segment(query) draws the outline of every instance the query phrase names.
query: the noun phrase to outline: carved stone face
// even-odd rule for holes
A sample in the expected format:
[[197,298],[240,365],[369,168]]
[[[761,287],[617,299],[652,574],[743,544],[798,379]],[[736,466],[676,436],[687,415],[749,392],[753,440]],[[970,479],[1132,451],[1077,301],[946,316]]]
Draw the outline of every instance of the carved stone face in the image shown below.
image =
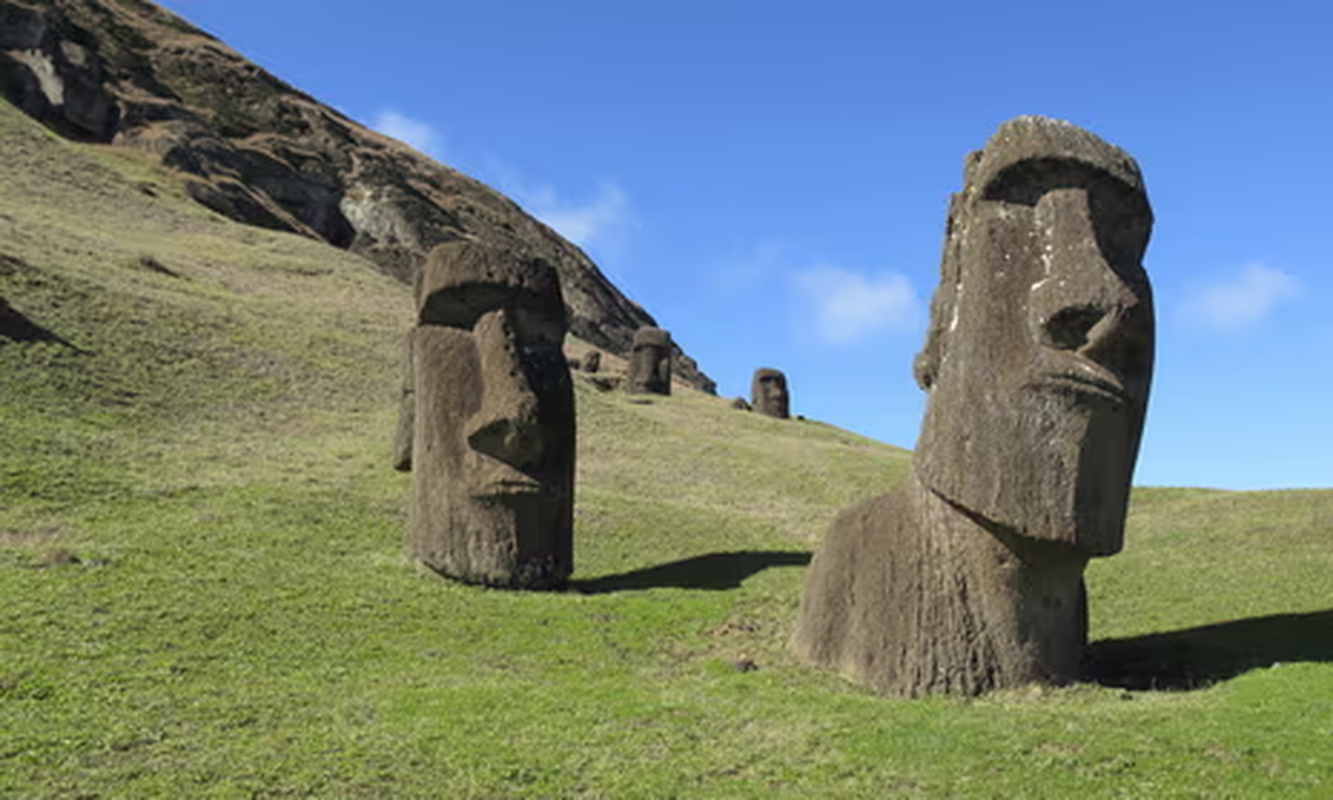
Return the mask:
[[634,335],[628,367],[627,391],[631,393],[669,395],[671,389],[672,353],[670,333],[659,328],[646,327],[638,329]]
[[572,381],[561,349],[567,325],[556,272],[549,265],[468,241],[438,246],[423,269],[419,303],[419,325],[413,333],[416,411],[413,450],[414,496],[409,540],[412,554],[443,574],[474,582],[534,588],[560,584],[572,570],[572,515],[575,439]]
[[964,188],[952,201],[940,285],[933,300],[931,326],[925,350],[917,358],[917,378],[932,393],[913,464],[926,485],[956,506],[1026,537],[1064,542],[1088,556],[1112,555],[1122,547],[1124,516],[1147,403],[1153,356],[1153,315],[1150,285],[1141,264],[1153,220],[1136,164],[1123,152],[1071,124],[1026,116],[1004,124],[981,152],[970,155]]
[[753,409],[760,413],[781,419],[789,419],[789,397],[785,375],[776,369],[763,368],[756,370],[752,380],[751,396]]

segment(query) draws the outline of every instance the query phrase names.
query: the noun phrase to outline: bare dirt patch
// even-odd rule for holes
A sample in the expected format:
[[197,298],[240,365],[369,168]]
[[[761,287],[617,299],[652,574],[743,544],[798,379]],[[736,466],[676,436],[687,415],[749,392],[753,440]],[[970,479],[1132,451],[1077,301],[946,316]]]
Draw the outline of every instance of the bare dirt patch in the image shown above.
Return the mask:
[[54,525],[33,530],[0,529],[0,547],[10,548],[27,547],[37,547],[51,545],[56,543],[64,538],[66,532]]

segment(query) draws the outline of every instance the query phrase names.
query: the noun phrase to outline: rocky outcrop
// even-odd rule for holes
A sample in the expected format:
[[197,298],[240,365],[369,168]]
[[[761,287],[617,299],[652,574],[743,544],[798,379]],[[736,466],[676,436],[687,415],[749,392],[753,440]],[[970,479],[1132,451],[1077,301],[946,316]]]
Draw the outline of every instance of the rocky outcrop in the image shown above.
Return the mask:
[[[510,249],[527,251],[557,267],[574,335],[612,353],[628,356],[634,331],[657,323],[645,310],[622,295],[583,252],[496,191],[355,122],[274,77],[206,33],[150,2],[131,0],[0,0],[0,92],[18,107],[68,138],[121,145],[151,152],[182,175],[189,196],[215,211],[240,222],[311,236],[362,255],[386,272],[407,283],[434,246],[467,236]],[[676,372],[697,387],[712,393],[715,384],[677,347]]]

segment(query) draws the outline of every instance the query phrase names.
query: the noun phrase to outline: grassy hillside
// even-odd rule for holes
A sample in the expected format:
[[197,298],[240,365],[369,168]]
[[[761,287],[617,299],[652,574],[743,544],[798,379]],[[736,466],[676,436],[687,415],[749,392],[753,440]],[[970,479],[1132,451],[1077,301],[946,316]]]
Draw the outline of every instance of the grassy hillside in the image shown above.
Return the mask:
[[1183,488],[1136,491],[1126,552],[1089,569],[1095,651],[1106,664],[1100,683],[1003,693],[980,699],[886,700],[792,662],[784,649],[807,556],[838,507],[900,481],[907,453],[818,423],[769,421],[693,391],[645,402],[576,382],[580,426],[575,587],[560,594],[519,594],[460,586],[414,570],[399,548],[409,479],[388,469],[401,334],[410,311],[406,291],[349,255],[300,238],[240,227],[186,201],[171,179],[124,152],[62,143],[0,103],[0,295],[29,322],[21,341],[0,339],[0,797],[279,796],[617,797],[720,796],[1328,796],[1333,775],[1333,492],[1226,493]]

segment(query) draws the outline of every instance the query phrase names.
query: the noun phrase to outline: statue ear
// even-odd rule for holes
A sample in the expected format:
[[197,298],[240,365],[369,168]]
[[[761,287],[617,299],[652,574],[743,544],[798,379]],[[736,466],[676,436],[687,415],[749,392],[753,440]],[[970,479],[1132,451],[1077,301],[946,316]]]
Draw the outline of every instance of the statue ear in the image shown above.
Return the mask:
[[955,221],[962,202],[962,194],[958,193],[951,197],[941,261],[941,278],[931,302],[930,319],[925,343],[921,352],[915,357],[913,367],[914,376],[921,389],[928,391],[933,387],[946,351],[946,340],[955,310],[961,273],[960,261],[958,255],[960,232],[956,230]]
[[934,353],[928,347],[916,355],[913,366],[914,377],[920,388],[925,391],[929,391],[933,385],[937,373],[938,363]]

